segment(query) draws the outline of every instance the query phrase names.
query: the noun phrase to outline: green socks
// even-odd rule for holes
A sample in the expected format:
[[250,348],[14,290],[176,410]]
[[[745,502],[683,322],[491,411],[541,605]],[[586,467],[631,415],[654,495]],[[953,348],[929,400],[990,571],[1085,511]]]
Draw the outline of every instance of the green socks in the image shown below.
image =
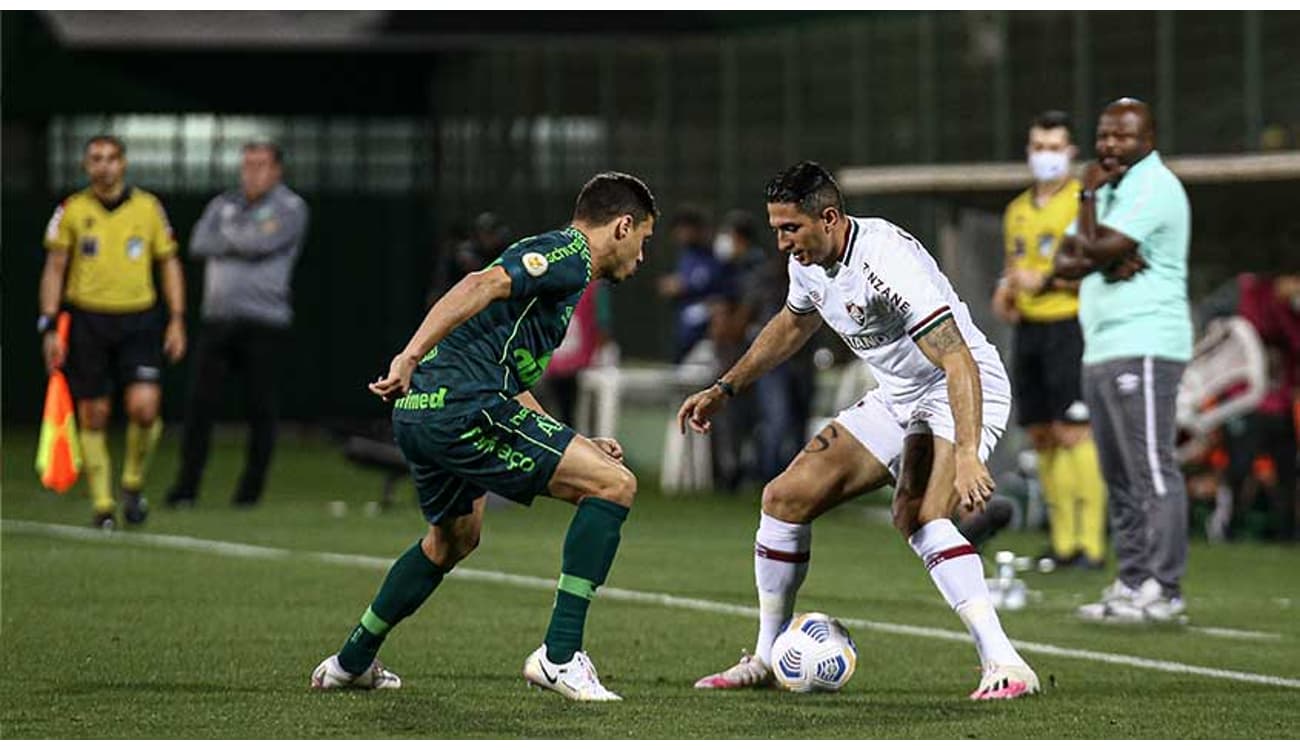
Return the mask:
[[428,559],[418,542],[401,555],[391,567],[377,595],[339,652],[339,661],[342,668],[353,674],[360,674],[370,667],[389,630],[418,609],[437,587],[445,575],[444,571]]
[[597,587],[605,581],[620,542],[620,528],[629,513],[627,508],[602,498],[588,497],[580,502],[565,539],[562,565],[552,617],[545,639],[548,660],[560,664],[567,663],[582,646],[583,632],[588,607]]

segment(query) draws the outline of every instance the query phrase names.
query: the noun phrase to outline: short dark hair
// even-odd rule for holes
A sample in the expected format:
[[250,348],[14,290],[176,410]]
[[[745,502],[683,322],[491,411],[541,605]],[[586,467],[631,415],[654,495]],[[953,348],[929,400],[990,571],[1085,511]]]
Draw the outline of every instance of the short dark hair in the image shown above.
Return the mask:
[[109,134],[96,134],[86,141],[83,149],[83,153],[87,152],[91,146],[97,143],[108,143],[112,145],[117,149],[119,156],[125,156],[127,150],[125,144],[119,137]]
[[844,209],[842,194],[833,176],[817,162],[803,161],[790,167],[781,172],[768,183],[765,192],[766,202],[771,203],[795,203],[801,212],[811,216],[818,216],[826,208],[833,207],[843,213]]
[[603,172],[592,177],[582,188],[577,198],[573,215],[573,219],[600,225],[605,224],[623,215],[631,215],[635,224],[639,224],[647,218],[658,218],[658,211],[654,196],[648,187],[641,179],[629,174],[618,172]]
[[1030,123],[1030,128],[1038,128],[1048,130],[1059,128],[1064,128],[1073,140],[1074,131],[1070,116],[1065,112],[1061,110],[1047,110],[1040,113],[1033,118]]
[[266,150],[271,153],[274,161],[277,165],[283,165],[283,152],[281,147],[276,143],[270,140],[253,140],[244,143],[241,148],[241,153],[253,150]]

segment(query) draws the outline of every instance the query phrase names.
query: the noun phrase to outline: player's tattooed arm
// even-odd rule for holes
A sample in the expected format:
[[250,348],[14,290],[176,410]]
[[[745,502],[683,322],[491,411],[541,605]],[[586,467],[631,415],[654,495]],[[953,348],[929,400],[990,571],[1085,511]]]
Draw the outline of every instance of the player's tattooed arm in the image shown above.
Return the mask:
[[929,360],[945,371],[949,398],[954,424],[956,455],[955,479],[954,488],[961,503],[968,508],[980,507],[993,490],[993,481],[979,457],[980,436],[982,431],[982,387],[978,367],[954,319],[950,315],[918,340],[918,345]]

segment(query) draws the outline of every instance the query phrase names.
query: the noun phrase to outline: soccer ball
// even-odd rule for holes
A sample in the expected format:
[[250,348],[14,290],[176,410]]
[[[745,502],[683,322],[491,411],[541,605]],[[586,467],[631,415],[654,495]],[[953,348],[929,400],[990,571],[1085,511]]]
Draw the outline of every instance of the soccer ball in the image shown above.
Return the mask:
[[772,651],[774,673],[779,686],[792,692],[837,691],[847,683],[854,673],[857,657],[856,645],[848,631],[839,621],[823,613],[795,614],[775,640]]

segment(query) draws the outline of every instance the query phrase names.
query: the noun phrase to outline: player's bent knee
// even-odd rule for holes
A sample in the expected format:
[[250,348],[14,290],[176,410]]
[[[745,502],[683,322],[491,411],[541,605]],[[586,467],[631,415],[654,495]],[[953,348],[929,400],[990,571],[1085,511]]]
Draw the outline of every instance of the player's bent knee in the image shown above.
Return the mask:
[[593,496],[601,498],[625,507],[631,507],[638,489],[638,482],[632,471],[621,465],[608,467],[594,484],[593,490],[583,496]]
[[765,485],[762,495],[762,508],[766,515],[788,523],[807,523],[814,520],[811,516],[812,503],[807,496],[796,488],[792,482],[784,481],[780,476]]

